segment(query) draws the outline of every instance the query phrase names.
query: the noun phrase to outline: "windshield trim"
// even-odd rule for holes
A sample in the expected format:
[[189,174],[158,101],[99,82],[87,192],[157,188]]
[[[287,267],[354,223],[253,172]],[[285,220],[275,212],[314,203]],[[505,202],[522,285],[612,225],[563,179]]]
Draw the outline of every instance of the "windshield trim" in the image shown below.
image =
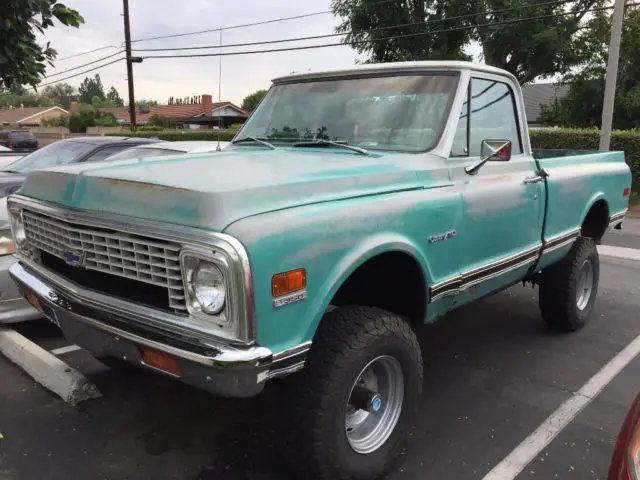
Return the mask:
[[[266,94],[254,111],[252,115],[257,111],[274,88],[286,85],[330,81],[387,77],[416,76],[448,76],[455,77],[455,83],[445,109],[442,122],[432,144],[424,150],[413,150],[382,148],[367,145],[365,148],[369,151],[373,151],[419,155],[433,151],[440,145],[442,138],[450,119],[451,111],[459,89],[462,71],[458,70],[450,70],[434,67],[425,67],[400,71],[392,70],[387,71],[351,72],[343,74],[337,73],[299,78],[294,77],[284,77],[274,80]],[[232,140],[238,139],[249,123],[247,119]],[[284,142],[279,142],[275,139],[268,139],[270,143],[277,146],[286,146],[292,144]]]

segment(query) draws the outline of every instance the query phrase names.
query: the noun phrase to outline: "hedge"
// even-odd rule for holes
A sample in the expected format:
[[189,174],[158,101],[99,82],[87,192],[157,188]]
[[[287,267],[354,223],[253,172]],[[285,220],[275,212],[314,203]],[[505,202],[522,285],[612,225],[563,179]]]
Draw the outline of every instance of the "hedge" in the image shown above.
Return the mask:
[[111,136],[120,136],[125,135],[133,137],[142,137],[146,138],[153,137],[168,141],[180,141],[211,140],[230,141],[237,132],[237,130],[179,130],[154,131],[122,132],[105,134]]
[[[599,146],[599,130],[595,129],[532,129],[530,133],[532,148],[543,149],[597,150]],[[632,171],[633,179],[633,202],[640,200],[640,130],[625,130],[623,131],[613,131],[611,139],[611,150],[620,150],[624,152],[626,160]],[[230,141],[238,130],[233,130],[169,130],[157,132],[153,131],[129,133],[130,136],[145,137],[156,137],[162,140],[174,141],[187,140],[213,140]],[[112,133],[106,135],[122,135],[122,133]]]
[[[530,134],[532,148],[551,149],[598,150],[600,134],[599,129],[531,129]],[[640,201],[640,130],[619,130],[612,132],[610,149],[624,152],[626,161],[632,172],[632,202]]]

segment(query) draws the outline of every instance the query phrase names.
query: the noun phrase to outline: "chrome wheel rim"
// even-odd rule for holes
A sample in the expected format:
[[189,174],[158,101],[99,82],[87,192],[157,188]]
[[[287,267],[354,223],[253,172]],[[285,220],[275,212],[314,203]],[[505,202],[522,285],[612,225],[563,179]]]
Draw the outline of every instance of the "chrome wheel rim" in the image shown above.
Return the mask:
[[404,376],[400,362],[393,357],[386,355],[375,358],[369,362],[359,374],[350,391],[345,418],[345,429],[348,442],[354,451],[361,454],[368,454],[377,450],[389,439],[397,424],[401,413],[404,395]]
[[593,288],[594,274],[592,262],[588,259],[583,262],[578,275],[576,294],[576,305],[579,310],[584,310],[588,304],[592,294]]

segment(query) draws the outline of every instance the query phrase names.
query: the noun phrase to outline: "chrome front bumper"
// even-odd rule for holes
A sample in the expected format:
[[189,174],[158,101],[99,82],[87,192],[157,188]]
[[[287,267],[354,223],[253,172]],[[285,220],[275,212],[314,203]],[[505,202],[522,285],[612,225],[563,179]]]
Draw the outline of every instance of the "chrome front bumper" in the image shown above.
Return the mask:
[[[183,334],[134,321],[123,312],[110,311],[101,304],[92,300],[92,292],[76,286],[72,288],[64,281],[52,282],[51,277],[43,282],[41,276],[19,262],[10,267],[9,272],[21,292],[35,294],[40,302],[47,317],[59,326],[68,340],[86,349],[98,357],[115,357],[171,376],[192,385],[215,394],[232,397],[249,397],[261,393],[267,379],[286,375],[302,368],[309,346],[306,344],[274,355],[269,349],[260,346],[240,347],[201,341]],[[139,346],[152,348],[173,356],[178,363],[180,375],[168,374],[143,362]]]

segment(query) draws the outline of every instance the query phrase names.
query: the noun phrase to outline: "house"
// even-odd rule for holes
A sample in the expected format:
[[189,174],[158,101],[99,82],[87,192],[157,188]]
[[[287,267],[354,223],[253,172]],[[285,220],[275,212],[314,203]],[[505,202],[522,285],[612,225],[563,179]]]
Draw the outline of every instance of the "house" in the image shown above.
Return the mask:
[[[136,114],[136,123],[140,125],[147,123],[152,115],[156,114],[168,120],[172,127],[193,128],[216,128],[220,125],[225,128],[234,123],[242,123],[248,118],[249,114],[231,102],[222,102],[214,103],[210,94],[202,94],[200,103],[192,104],[151,106],[142,111],[137,107]],[[101,112],[113,114],[121,125],[129,125],[130,121],[129,107],[107,107],[99,108]],[[71,111],[77,108],[77,104],[72,103]]]
[[528,127],[539,127],[538,119],[541,109],[541,105],[551,105],[556,99],[560,99],[568,93],[570,86],[566,84],[562,85],[551,83],[530,83],[522,86],[522,90]]
[[0,125],[25,127],[40,126],[42,120],[66,116],[70,113],[61,107],[56,106],[52,107],[9,107],[0,109]]

